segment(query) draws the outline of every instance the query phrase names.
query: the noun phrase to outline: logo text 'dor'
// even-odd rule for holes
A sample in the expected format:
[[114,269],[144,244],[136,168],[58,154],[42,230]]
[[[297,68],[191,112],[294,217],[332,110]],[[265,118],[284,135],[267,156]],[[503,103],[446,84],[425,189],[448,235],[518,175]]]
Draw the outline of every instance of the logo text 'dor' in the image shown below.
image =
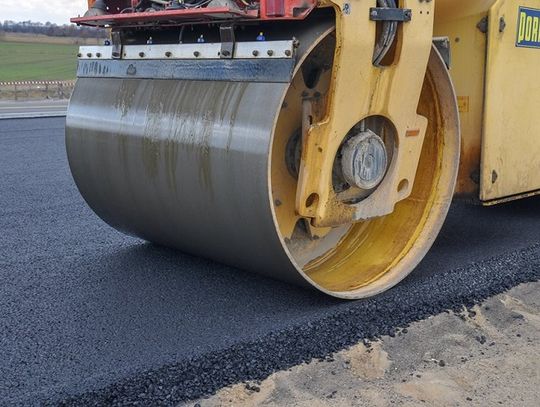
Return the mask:
[[540,10],[524,7],[520,7],[519,12],[516,46],[519,47],[536,48],[540,48]]

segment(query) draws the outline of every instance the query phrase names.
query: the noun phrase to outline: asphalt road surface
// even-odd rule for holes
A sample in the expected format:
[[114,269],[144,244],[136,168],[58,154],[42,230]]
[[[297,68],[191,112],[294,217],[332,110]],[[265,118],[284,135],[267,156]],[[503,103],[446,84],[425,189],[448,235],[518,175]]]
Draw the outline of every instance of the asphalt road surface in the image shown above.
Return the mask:
[[344,302],[208,261],[165,249],[122,235],[101,222],[84,203],[71,179],[64,151],[64,118],[0,121],[0,405],[80,404],[169,404],[211,393],[226,385],[248,379],[262,379],[270,373],[340,349],[365,338],[392,333],[394,329],[447,309],[459,309],[524,282],[540,279],[540,198],[490,208],[455,205],[434,248],[417,270],[398,287],[372,300]]
[[61,117],[66,115],[68,100],[40,100],[18,101],[0,101],[0,119],[13,119],[22,118],[45,117]]

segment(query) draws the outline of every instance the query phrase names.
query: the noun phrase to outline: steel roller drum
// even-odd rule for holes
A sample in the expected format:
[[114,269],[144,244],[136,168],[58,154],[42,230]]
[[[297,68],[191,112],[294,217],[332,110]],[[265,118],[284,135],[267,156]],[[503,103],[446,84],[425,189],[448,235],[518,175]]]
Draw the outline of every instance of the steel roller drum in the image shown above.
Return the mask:
[[272,275],[277,271],[282,278],[298,281],[276,233],[270,206],[268,179],[268,161],[272,128],[287,84],[280,84],[161,80],[79,79],[70,107],[67,123],[67,147],[70,166],[81,193],[99,216],[115,228],[147,240],[244,268],[254,269]]
[[[302,77],[300,68],[304,59],[332,30],[320,29],[299,56],[293,83],[205,80],[101,78],[79,78],[69,106],[66,127],[66,145],[70,167],[79,190],[91,208],[105,221],[116,229],[155,243],[297,284],[315,287],[331,295],[344,298],[358,298],[376,294],[401,280],[420,260],[431,244],[448,208],[451,192],[444,190],[433,205],[433,183],[450,184],[455,175],[454,167],[441,174],[437,172],[444,157],[426,159],[421,169],[434,174],[410,202],[401,204],[402,210],[384,220],[342,226],[313,237],[318,231],[306,229],[299,235],[286,224],[297,221],[294,214],[294,179],[275,180],[287,176],[282,151],[290,133],[294,131],[301,106],[284,108],[301,90],[297,83]],[[397,275],[386,275],[403,253],[410,255],[401,262],[402,268]],[[459,149],[459,141],[445,142],[445,149]],[[277,202],[276,192],[284,188],[286,202]],[[383,236],[401,236],[405,236],[402,244]],[[435,154],[441,146],[435,145],[426,155]],[[279,213],[289,210],[292,221]],[[408,239],[414,239],[417,247],[413,250]],[[374,288],[369,287],[374,280],[379,282]],[[371,265],[375,257],[380,266]],[[419,199],[427,205],[418,205]],[[278,134],[287,133],[286,139]]]

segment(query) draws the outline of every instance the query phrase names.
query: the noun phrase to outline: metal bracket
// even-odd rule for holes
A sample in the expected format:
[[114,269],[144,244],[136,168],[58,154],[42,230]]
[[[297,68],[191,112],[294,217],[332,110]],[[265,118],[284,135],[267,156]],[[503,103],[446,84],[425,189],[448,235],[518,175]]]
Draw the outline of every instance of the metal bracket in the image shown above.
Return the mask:
[[370,8],[370,20],[373,21],[403,22],[407,22],[411,21],[412,17],[412,9],[392,8],[386,8]]
[[435,47],[436,47],[444,61],[447,68],[448,69],[450,69],[451,63],[451,54],[450,41],[448,37],[434,37],[433,39],[433,43]]
[[234,27],[232,24],[222,24],[220,27],[221,49],[220,54],[220,58],[225,59],[232,59],[234,55],[235,42]]
[[[407,1],[412,10],[397,9],[398,20],[405,21],[414,13],[416,18],[407,25],[405,39],[399,45],[399,62],[381,69],[373,64],[373,42],[377,32],[376,24],[365,24],[370,13],[374,11],[372,18],[390,18],[384,14],[380,16],[372,6],[375,2],[362,0],[355,3],[347,16],[339,16],[335,34],[335,52],[329,88],[324,106],[314,109],[311,120],[303,122],[301,157],[296,190],[295,209],[299,216],[310,219],[311,225],[317,227],[331,227],[385,216],[393,212],[396,204],[410,196],[415,179],[428,123],[428,119],[418,114],[418,105],[432,47],[434,1]],[[355,204],[340,200],[333,186],[333,170],[336,157],[345,138],[354,127],[366,118],[382,115],[389,117],[394,128],[397,148],[393,155],[385,177],[378,187],[366,198]],[[330,4],[343,12],[346,0],[329,0]],[[361,26],[363,35],[358,35]]]
[[499,23],[499,32],[502,33],[505,31],[507,24],[504,16],[500,18]]
[[486,17],[485,15],[478,23],[476,27],[480,30],[479,31],[485,34],[487,33],[488,29],[488,24],[489,24],[487,15]]
[[115,59],[120,59],[122,56],[122,54],[121,33],[118,31],[114,31],[111,33],[112,47],[112,58]]

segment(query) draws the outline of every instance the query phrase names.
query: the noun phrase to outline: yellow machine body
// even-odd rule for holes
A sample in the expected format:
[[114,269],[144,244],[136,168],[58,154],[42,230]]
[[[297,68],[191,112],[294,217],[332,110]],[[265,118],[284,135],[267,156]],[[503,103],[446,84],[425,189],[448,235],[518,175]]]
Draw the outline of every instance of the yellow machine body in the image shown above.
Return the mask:
[[540,82],[537,77],[540,67],[540,2],[536,0],[486,0],[482,1],[458,0],[436,0],[434,36],[449,36],[451,51],[451,61],[450,72],[456,91],[460,115],[462,144],[460,170],[456,187],[456,195],[477,200],[488,205],[528,196],[540,193]]

